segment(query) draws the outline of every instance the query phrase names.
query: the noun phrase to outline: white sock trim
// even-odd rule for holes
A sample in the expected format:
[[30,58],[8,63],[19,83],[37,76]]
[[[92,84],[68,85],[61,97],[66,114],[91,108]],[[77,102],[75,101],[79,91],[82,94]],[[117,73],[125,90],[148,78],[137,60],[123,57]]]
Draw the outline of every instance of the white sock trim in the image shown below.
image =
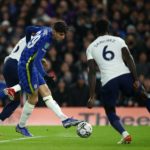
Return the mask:
[[124,131],[122,134],[123,138],[127,137],[129,134],[127,131]]
[[16,92],[17,92],[21,90],[21,86],[18,84],[12,87],[15,91]]
[[50,94],[49,96],[43,97],[43,100],[48,108],[52,110],[60,119],[62,121],[67,119],[69,117],[65,115],[62,111],[60,107],[54,99],[53,101],[53,98]]
[[27,101],[26,103],[30,108],[34,109],[35,105],[31,104]]
[[53,100],[53,99],[52,95],[48,95],[50,96],[43,97],[43,101],[47,102],[45,101],[49,100]]

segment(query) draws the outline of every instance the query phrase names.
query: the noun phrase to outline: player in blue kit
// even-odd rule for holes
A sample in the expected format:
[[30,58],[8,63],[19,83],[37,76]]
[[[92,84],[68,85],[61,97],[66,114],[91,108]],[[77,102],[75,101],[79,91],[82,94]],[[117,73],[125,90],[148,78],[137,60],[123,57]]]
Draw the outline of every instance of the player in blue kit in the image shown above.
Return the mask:
[[[76,119],[70,118],[64,114],[61,110],[59,106],[53,98],[49,89],[46,83],[45,84],[45,80],[51,82],[51,78],[48,76],[43,68],[41,61],[48,49],[53,39],[60,41],[64,39],[65,38],[65,34],[67,30],[67,26],[65,22],[59,21],[55,23],[54,22],[53,28],[47,27],[42,27],[40,31],[36,32],[36,33],[33,37],[27,44],[21,55],[18,66],[18,71],[19,79],[22,90],[24,90],[28,95],[28,101],[26,101],[25,105],[24,105],[22,114],[19,123],[16,128],[16,131],[26,136],[32,136],[29,132],[25,126],[27,120],[31,114],[38,100],[38,92],[39,92],[48,108],[52,109],[53,112],[61,119],[62,123],[65,128],[72,126],[75,126],[82,121],[80,121]],[[30,35],[34,30],[34,26],[29,28],[26,36]]]
[[[22,114],[19,123],[16,128],[16,131],[26,136],[32,136],[29,132],[25,126],[27,120],[31,114],[37,102],[38,98],[38,92],[39,92],[48,108],[52,109],[53,112],[61,119],[62,123],[65,128],[76,125],[81,121],[71,118],[69,118],[63,113],[58,105],[51,95],[51,92],[45,82],[45,79],[47,82],[52,80],[46,73],[42,66],[41,61],[49,47],[53,39],[60,41],[64,39],[67,28],[66,24],[61,21],[57,21],[53,26],[53,28],[45,27],[41,27],[40,31],[37,32],[36,31],[36,27],[32,26],[28,27],[26,36],[29,41],[26,46],[21,55],[18,65],[18,72],[21,89],[27,93],[28,95],[28,101],[26,101],[25,105],[24,105]],[[35,34],[32,39],[30,39],[32,32],[36,32]]]
[[[21,89],[20,85],[19,85],[16,84],[20,84],[19,83],[18,70],[18,62],[20,58],[21,54],[24,49],[26,45],[26,44],[30,39],[31,33],[29,36],[27,33],[27,37],[28,38],[24,37],[18,41],[14,48],[9,55],[9,56],[6,57],[4,61],[3,74],[7,87],[10,87],[14,86],[16,87],[19,92]],[[13,88],[8,90],[7,91],[7,88],[4,91],[5,94],[8,95],[11,100],[4,108],[0,114],[0,123],[10,116],[19,105],[20,103],[20,93],[18,92],[15,93]],[[42,28],[40,27],[36,26],[38,27],[34,27],[34,33],[31,34],[34,34]],[[26,31],[28,32],[28,27]]]
[[86,53],[87,55],[89,69],[88,80],[89,80],[90,96],[88,103],[88,108],[92,108],[93,105],[95,100],[95,96],[96,74],[96,67],[97,65],[99,69],[101,74],[102,90],[102,98],[106,114],[113,128],[117,130],[122,136],[121,140],[117,143],[120,144],[124,144],[129,143],[132,141],[131,136],[124,128],[120,121],[119,117],[116,114],[115,105],[116,107],[116,101],[118,97],[119,93],[119,91],[121,91],[128,96],[131,96],[136,95],[144,101],[149,112],[150,112],[150,100],[147,95],[143,87],[140,83],[137,76],[135,64],[127,45],[125,44],[124,40],[118,37],[109,35],[108,33],[109,25],[108,21],[103,19],[97,22],[96,27],[98,32],[98,36],[96,40],[91,43],[87,49]]

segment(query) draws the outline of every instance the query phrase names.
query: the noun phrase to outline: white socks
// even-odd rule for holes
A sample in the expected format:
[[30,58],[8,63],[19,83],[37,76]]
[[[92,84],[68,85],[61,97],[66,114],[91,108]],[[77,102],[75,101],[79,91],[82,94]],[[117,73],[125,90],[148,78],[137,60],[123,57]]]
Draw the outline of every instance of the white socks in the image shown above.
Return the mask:
[[[55,100],[54,101],[51,95],[49,96],[43,98],[43,99],[48,108],[50,108],[61,120],[62,121],[68,118],[61,110],[61,109]],[[19,127],[23,128],[24,126],[25,128],[26,123],[32,112],[35,106],[31,104],[27,101],[26,101],[25,105],[24,105],[22,113],[20,119],[19,123]]]
[[0,119],[0,125],[3,123],[2,119],[1,121]]
[[50,108],[61,120],[62,121],[68,118],[61,110],[61,109],[55,100],[52,99],[54,98],[50,95],[43,98],[43,99],[48,108]]
[[35,106],[36,105],[33,105],[29,103],[28,102],[27,100],[25,104],[26,105],[24,105],[22,113],[20,119],[19,123],[19,127],[23,128],[24,126],[25,128],[26,123],[32,112]]
[[21,90],[21,86],[18,84],[10,88],[12,88],[16,91],[14,92],[17,92]]
[[127,137],[129,134],[127,131],[124,131],[122,134],[123,138]]

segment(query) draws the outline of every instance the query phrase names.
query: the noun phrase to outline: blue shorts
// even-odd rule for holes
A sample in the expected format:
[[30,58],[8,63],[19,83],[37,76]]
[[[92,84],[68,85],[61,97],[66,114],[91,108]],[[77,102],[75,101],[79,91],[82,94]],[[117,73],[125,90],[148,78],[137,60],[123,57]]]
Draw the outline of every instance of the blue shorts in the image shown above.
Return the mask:
[[10,58],[8,58],[4,64],[3,71],[3,75],[5,79],[7,87],[9,87],[13,86],[17,84],[19,84],[18,71],[18,61],[14,59]]
[[112,107],[116,106],[116,100],[117,100],[119,95],[119,91],[123,92],[123,94],[127,96],[131,96],[140,95],[140,91],[142,87],[142,85],[140,88],[138,92],[136,93],[134,92],[133,85],[134,81],[132,76],[129,72],[129,74],[125,74],[117,77],[111,80],[102,87],[102,99],[104,106],[114,106]]
[[18,68],[18,73],[20,84],[23,90],[24,91],[29,94],[35,93],[34,92],[35,90],[39,88],[39,86],[45,84],[45,80],[44,79],[38,71],[33,62],[33,61],[25,63],[26,62],[22,61],[20,63],[19,61]]

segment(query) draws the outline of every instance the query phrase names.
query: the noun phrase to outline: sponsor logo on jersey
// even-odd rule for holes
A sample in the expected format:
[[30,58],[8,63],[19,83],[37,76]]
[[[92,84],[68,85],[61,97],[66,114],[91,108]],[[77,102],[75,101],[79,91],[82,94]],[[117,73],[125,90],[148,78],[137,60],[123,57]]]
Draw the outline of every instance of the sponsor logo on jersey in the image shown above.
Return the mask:
[[44,49],[48,49],[50,45],[48,42],[47,42],[44,47]]

